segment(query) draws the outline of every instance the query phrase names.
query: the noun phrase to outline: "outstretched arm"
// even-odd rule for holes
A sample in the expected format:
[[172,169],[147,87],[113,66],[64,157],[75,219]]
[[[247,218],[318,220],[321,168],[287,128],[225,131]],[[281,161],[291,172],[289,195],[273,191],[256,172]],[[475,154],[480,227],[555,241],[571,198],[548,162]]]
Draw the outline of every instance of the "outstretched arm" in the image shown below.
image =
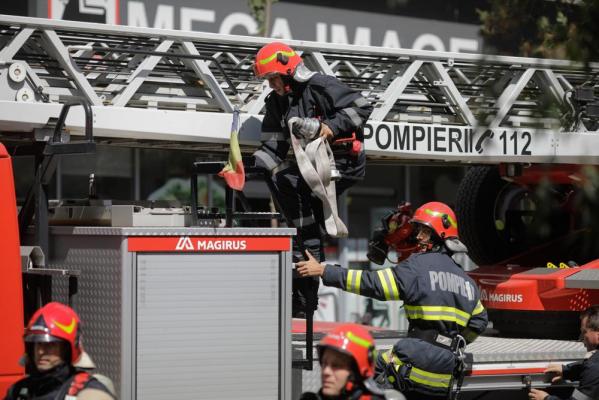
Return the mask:
[[318,276],[322,277],[323,283],[328,286],[336,287],[346,291],[381,300],[400,300],[400,293],[392,268],[389,268],[376,271],[348,270],[339,266],[321,264],[307,251],[308,260],[297,263],[297,270],[301,277]]

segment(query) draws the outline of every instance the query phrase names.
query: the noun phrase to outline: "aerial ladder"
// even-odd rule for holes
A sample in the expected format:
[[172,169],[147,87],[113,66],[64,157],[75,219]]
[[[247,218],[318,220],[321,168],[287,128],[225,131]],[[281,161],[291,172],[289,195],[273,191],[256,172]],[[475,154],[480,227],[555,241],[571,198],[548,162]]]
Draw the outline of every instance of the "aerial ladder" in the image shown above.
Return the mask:
[[[468,207],[457,206],[461,237],[472,250],[474,261],[483,267],[472,273],[485,295],[486,307],[498,310],[498,322],[504,310],[572,316],[589,304],[599,303],[599,263],[588,259],[561,269],[546,268],[530,255],[528,264],[515,260],[524,246],[542,244],[529,241],[524,221],[534,213],[534,207],[522,207],[523,199],[545,178],[574,191],[584,179],[584,167],[599,165],[599,100],[594,94],[599,64],[583,65],[568,61],[396,49],[296,41],[288,41],[311,70],[334,76],[363,94],[375,107],[365,129],[365,151],[372,162],[394,164],[446,164],[472,166],[458,198],[469,198]],[[243,152],[251,152],[259,143],[264,101],[271,89],[253,77],[252,63],[257,50],[271,39],[262,38],[105,25],[8,16],[0,16],[0,140],[11,154],[38,149],[44,155],[92,152],[95,145],[167,148],[226,154],[233,112],[240,112],[240,141]],[[580,346],[567,355],[536,351],[523,367],[505,359],[505,351],[493,342],[500,360],[479,356],[470,387],[479,390],[480,377],[516,370],[506,388],[513,389],[528,384],[521,377],[538,374],[549,360],[564,361],[582,356]],[[171,244],[141,243],[138,238],[130,242],[129,251],[164,251]],[[175,228],[168,235],[180,235],[172,250],[198,250]],[[127,383],[116,379],[126,397],[136,390],[135,383]],[[51,167],[38,160],[40,185],[49,178],[42,172]],[[104,364],[119,363],[119,372],[130,364],[106,358]],[[46,250],[59,240],[35,233],[45,239]],[[481,243],[480,224],[489,233],[487,242]],[[272,250],[288,254],[289,246],[278,244]],[[476,218],[470,215],[477,204],[487,204],[487,208],[476,209]],[[62,143],[74,143],[78,145],[61,151]],[[495,190],[490,196],[485,190],[491,183]],[[290,231],[269,234],[284,238]],[[278,362],[289,362],[288,353]],[[91,234],[92,228],[76,231]],[[136,237],[145,234],[126,231]]]

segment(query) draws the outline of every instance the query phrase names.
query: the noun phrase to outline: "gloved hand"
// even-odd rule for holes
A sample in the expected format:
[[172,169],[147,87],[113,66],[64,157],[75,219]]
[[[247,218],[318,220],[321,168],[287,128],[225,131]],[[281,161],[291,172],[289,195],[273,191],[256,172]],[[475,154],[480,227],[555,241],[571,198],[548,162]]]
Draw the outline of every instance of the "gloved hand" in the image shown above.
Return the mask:
[[318,119],[314,118],[306,118],[292,117],[288,122],[288,126],[292,128],[292,132],[296,137],[301,138],[308,140],[312,140],[317,138],[320,132],[321,123]]

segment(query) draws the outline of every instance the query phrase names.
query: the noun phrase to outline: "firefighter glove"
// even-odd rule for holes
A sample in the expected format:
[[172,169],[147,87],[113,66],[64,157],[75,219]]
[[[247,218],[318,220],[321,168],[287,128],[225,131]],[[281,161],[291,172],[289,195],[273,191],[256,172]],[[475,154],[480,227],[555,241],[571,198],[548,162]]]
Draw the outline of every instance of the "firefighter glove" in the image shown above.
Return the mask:
[[319,120],[315,118],[305,118],[293,117],[288,121],[288,125],[291,129],[293,134],[297,137],[301,139],[312,140],[317,138],[320,132],[321,124]]

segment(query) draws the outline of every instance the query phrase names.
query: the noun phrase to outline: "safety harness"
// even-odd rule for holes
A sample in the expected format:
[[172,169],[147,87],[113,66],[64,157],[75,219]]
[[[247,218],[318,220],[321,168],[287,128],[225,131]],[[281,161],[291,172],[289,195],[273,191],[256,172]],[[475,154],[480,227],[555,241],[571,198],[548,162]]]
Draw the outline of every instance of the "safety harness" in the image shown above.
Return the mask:
[[465,351],[466,345],[466,341],[464,337],[458,334],[453,340],[451,347],[451,349],[454,353],[456,362],[450,385],[449,400],[457,400],[462,386],[465,375],[466,358]]

